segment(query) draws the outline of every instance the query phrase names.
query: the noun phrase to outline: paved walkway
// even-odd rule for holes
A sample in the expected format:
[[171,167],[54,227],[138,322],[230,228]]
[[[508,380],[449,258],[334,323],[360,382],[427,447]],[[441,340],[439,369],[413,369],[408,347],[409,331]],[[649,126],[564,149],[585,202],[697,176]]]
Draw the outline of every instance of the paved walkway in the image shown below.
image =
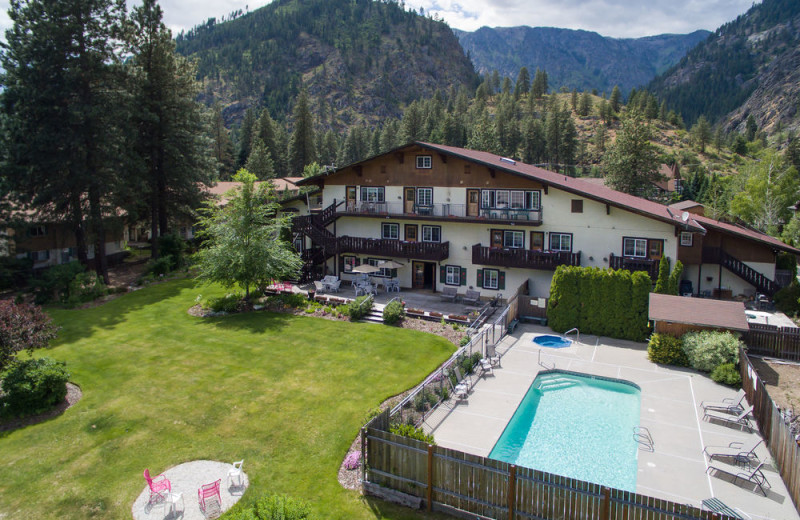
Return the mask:
[[[178,500],[174,511],[165,503],[149,504],[150,493],[147,485],[133,504],[132,511],[134,520],[204,520],[208,518],[216,518],[223,512],[231,508],[243,495],[249,484],[247,475],[243,474],[242,485],[236,480],[229,482],[227,478],[228,472],[233,466],[229,463],[225,463],[213,461],[192,461],[175,466],[163,472],[171,484],[171,491],[173,495],[180,493],[183,500]],[[197,492],[201,485],[215,482],[221,478],[220,491],[222,503],[220,509],[209,505],[207,517],[199,507]]]
[[552,332],[549,328],[532,325],[520,325],[514,334],[503,339],[497,349],[502,356],[501,367],[477,381],[467,401],[460,404],[450,401],[441,406],[425,421],[425,430],[434,433],[438,445],[487,457],[539,371],[554,368],[627,380],[636,383],[641,389],[640,425],[648,428],[655,440],[653,452],[639,449],[637,493],[699,506],[703,499],[714,497],[749,514],[754,519],[800,519],[767,450],[762,444],[756,451],[761,460],[766,462],[764,472],[771,486],[765,497],[744,482],[736,484],[722,475],[707,475],[708,461],[702,452],[705,446],[724,446],[736,441],[748,441],[759,434],[703,420],[702,401],[716,401],[735,395],[735,390],[715,383],[706,375],[696,371],[653,364],[647,359],[646,344],[582,335],[581,342],[562,349],[541,348],[530,340],[537,335]]

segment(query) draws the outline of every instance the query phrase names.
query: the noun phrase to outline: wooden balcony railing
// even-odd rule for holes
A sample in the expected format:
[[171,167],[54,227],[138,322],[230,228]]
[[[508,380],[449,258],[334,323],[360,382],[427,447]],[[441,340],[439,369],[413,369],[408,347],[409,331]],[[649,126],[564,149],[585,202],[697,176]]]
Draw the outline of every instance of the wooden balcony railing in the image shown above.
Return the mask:
[[441,261],[449,258],[449,242],[436,243],[426,242],[408,242],[397,240],[342,236],[337,239],[337,249],[339,253],[349,253],[373,255],[383,257],[403,258],[434,261]]
[[463,204],[438,203],[429,205],[421,205],[415,204],[408,206],[401,202],[351,202],[345,205],[337,206],[336,210],[339,215],[351,215],[383,217],[387,216],[410,217],[421,217],[437,219],[473,219],[524,222],[542,224],[542,209],[488,208],[480,208],[476,214],[468,215],[467,206]]
[[655,260],[643,258],[633,257],[615,256],[613,253],[609,255],[609,267],[613,269],[635,271],[643,271],[648,273],[652,280],[656,280],[658,274],[659,260]]
[[561,265],[579,266],[581,253],[536,251],[523,249],[505,249],[488,247],[475,244],[472,248],[472,263],[479,265],[488,265],[529,269],[549,270],[553,271]]

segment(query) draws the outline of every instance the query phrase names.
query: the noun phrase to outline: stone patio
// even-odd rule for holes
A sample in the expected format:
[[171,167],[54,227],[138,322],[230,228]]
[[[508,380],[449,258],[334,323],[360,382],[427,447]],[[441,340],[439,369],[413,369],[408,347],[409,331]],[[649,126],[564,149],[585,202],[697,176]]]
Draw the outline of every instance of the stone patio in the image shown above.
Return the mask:
[[539,371],[554,368],[627,380],[636,383],[642,389],[640,424],[649,430],[654,440],[653,452],[639,448],[637,493],[643,494],[700,507],[703,499],[715,497],[757,519],[800,519],[766,447],[762,444],[756,451],[760,459],[766,462],[764,472],[771,486],[766,497],[746,483],[735,484],[723,475],[707,475],[708,462],[703,452],[704,446],[723,446],[735,441],[746,441],[759,434],[703,420],[702,401],[716,401],[735,395],[736,391],[712,381],[707,375],[691,370],[656,365],[647,360],[646,344],[582,335],[581,342],[562,349],[541,348],[532,342],[534,336],[552,332],[548,327],[520,325],[514,334],[504,337],[497,349],[502,356],[501,367],[476,381],[468,401],[457,404],[452,401],[443,404],[425,421],[425,430],[434,434],[437,444],[481,456],[488,456]]

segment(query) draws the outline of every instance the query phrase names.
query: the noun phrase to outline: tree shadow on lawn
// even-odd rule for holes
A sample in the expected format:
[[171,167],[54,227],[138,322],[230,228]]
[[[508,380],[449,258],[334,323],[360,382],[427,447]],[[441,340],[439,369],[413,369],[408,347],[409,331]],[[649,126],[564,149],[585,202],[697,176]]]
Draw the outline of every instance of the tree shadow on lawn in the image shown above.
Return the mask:
[[302,316],[299,317],[292,314],[280,313],[265,311],[250,311],[252,312],[239,313],[222,316],[203,318],[199,317],[195,318],[195,325],[213,326],[219,329],[238,330],[245,330],[252,333],[260,334],[281,332],[297,324],[297,318],[307,318]]

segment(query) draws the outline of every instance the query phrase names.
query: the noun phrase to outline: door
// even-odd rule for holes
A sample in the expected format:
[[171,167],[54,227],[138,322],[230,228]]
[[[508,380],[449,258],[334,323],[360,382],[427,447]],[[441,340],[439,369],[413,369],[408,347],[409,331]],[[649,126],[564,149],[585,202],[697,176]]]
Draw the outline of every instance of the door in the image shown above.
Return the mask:
[[480,191],[476,189],[467,189],[467,216],[478,217],[479,215],[479,211]]
[[425,262],[412,261],[412,289],[420,289],[424,288],[425,284]]
[[648,257],[652,260],[660,260],[663,255],[663,241],[659,240],[649,240],[648,243],[649,252]]
[[405,187],[404,190],[404,213],[409,214],[413,214],[416,197],[416,189],[413,187]]
[[491,234],[490,247],[495,248],[503,248],[503,230],[491,229]]
[[357,210],[356,209],[357,190],[356,186],[346,186],[346,209],[348,212]]
[[417,234],[418,226],[414,224],[406,224],[405,229],[404,240],[408,242],[417,242]]
[[537,232],[533,231],[530,235],[530,249],[536,251],[542,251],[544,248],[544,232]]

